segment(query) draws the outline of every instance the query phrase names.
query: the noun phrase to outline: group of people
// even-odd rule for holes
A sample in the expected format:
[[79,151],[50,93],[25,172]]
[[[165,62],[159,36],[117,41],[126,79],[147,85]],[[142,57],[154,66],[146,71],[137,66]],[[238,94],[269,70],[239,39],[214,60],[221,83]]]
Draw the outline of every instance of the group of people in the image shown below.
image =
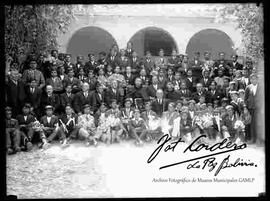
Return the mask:
[[176,50],[172,50],[171,56],[164,56],[164,50],[160,49],[159,56],[152,57],[151,52],[147,51],[145,56],[139,57],[130,41],[125,49],[118,50],[118,45],[113,45],[108,54],[100,51],[98,60],[91,52],[86,63],[81,55],[77,56],[75,64],[71,62],[73,55],[60,53],[56,50],[52,50],[49,54],[36,55],[32,54],[23,61],[19,61],[14,57],[8,57],[6,64],[6,121],[7,153],[11,154],[23,150],[32,150],[33,143],[37,143],[40,148],[47,148],[53,140],[59,140],[65,148],[74,138],[84,141],[87,146],[92,145],[96,146],[101,141],[107,143],[120,142],[124,140],[134,140],[137,145],[159,139],[163,134],[168,134],[173,138],[184,138],[187,142],[204,133],[209,141],[227,138],[237,143],[241,141],[255,143],[257,139],[255,126],[256,122],[256,107],[261,93],[256,70],[252,65],[251,61],[247,60],[245,65],[238,63],[238,55],[231,55],[231,60],[225,60],[225,53],[220,52],[217,60],[211,60],[211,52],[205,52],[202,60],[199,52],[195,52],[193,57],[186,55],[178,55]]

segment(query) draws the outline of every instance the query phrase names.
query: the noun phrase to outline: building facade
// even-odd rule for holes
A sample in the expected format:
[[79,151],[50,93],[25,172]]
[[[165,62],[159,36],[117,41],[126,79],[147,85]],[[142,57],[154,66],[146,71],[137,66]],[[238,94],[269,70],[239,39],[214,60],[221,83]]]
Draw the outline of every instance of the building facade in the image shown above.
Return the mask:
[[75,5],[74,10],[75,16],[67,33],[59,36],[60,51],[66,53],[71,53],[75,58],[78,54],[87,57],[87,53],[93,53],[97,56],[100,51],[108,52],[113,44],[117,44],[119,48],[126,48],[127,42],[131,41],[139,56],[145,55],[145,51],[150,50],[153,55],[157,56],[157,50],[161,48],[165,49],[165,55],[169,55],[172,49],[176,49],[179,54],[188,54],[191,58],[195,51],[199,51],[203,57],[203,51],[211,51],[213,60],[217,58],[219,51],[224,51],[228,60],[233,52],[242,55],[240,48],[242,40],[240,31],[236,29],[236,24],[232,21],[225,23],[220,23],[216,21],[216,16],[221,5],[180,4],[176,5],[157,4],[159,5],[86,5]]

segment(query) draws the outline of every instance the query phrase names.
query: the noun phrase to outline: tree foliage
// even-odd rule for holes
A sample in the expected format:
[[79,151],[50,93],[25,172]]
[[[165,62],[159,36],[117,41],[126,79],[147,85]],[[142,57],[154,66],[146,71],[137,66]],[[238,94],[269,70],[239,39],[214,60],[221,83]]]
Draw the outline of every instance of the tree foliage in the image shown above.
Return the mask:
[[254,4],[226,4],[223,8],[219,10],[219,15],[223,20],[224,23],[228,18],[233,17],[236,21],[238,25],[237,28],[240,29],[243,37],[242,41],[245,49],[246,55],[256,61],[264,58],[264,49],[263,26],[263,8],[262,4],[258,5]]
[[69,25],[73,17],[73,5],[6,5],[5,8],[5,52],[10,55],[14,56],[14,54],[16,55],[22,50],[26,55],[32,53],[38,54],[42,52],[56,48],[58,49],[57,38],[60,33],[64,33],[68,31]]

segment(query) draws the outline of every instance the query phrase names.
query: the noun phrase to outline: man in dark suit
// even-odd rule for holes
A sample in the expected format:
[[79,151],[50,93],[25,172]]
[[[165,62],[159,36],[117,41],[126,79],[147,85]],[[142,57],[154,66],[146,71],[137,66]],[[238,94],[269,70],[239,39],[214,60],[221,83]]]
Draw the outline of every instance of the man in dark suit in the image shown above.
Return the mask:
[[147,88],[146,90],[149,97],[155,98],[156,97],[156,93],[158,89],[163,89],[162,87],[158,82],[158,78],[157,76],[153,76],[152,78],[152,82],[151,83]]
[[153,69],[155,64],[153,58],[152,60],[150,51],[146,51],[146,56],[143,60],[142,62],[146,71],[147,75],[150,75],[150,73]]
[[108,62],[106,58],[106,53],[103,51],[99,53],[99,58],[97,62],[98,62],[99,69],[100,68],[106,69],[108,64]]
[[228,63],[225,59],[225,54],[224,52],[220,52],[219,54],[219,58],[214,64],[214,76],[215,78],[218,74],[218,69],[222,68],[224,70],[224,74],[225,76],[229,76],[229,68]]
[[199,82],[202,83],[203,86],[207,91],[210,85],[213,80],[214,79],[210,78],[210,72],[208,70],[204,70],[203,73],[203,75]]
[[148,86],[149,82],[149,77],[148,77],[145,69],[144,68],[140,70],[139,76],[142,81],[142,85],[144,86]]
[[168,102],[163,96],[164,94],[162,89],[158,89],[156,93],[156,97],[157,97],[152,103],[152,109],[157,115],[157,116],[161,117],[164,111],[166,111],[168,106]]
[[106,90],[105,97],[105,101],[107,105],[111,105],[111,100],[114,99],[116,100],[118,105],[122,106],[123,105],[124,97],[124,91],[118,88],[118,84],[117,80],[113,80],[111,84],[113,84]]
[[132,74],[131,69],[131,67],[129,66],[127,66],[124,74],[123,74],[126,81],[127,85],[134,85],[134,82],[135,78],[136,78],[134,74]]
[[68,105],[71,105],[72,108],[74,104],[74,99],[75,95],[73,94],[72,93],[72,85],[67,85],[65,89],[65,93],[61,94],[60,97],[61,108],[61,112],[64,112],[64,108]]
[[132,42],[129,41],[127,44],[127,47],[125,51],[125,55],[130,59],[132,58],[132,55],[134,51],[133,49],[133,45]]
[[82,69],[80,68],[84,69],[84,65],[83,61],[84,59],[82,55],[78,55],[77,57],[77,61],[75,65],[75,70],[74,68],[75,72],[79,72],[79,69]]
[[186,82],[182,81],[184,82],[181,82],[179,93],[179,95],[180,97],[191,98],[191,94],[192,95],[190,91],[190,90],[187,89]]
[[89,89],[90,91],[94,91],[96,88],[96,84],[97,86],[98,82],[95,76],[94,77],[94,73],[93,70],[89,70],[88,76],[85,81],[86,82],[89,84]]
[[231,55],[232,61],[227,64],[231,67],[229,68],[235,68],[237,70],[243,70],[243,65],[241,64],[237,61],[238,59],[238,55],[234,54],[232,56]]
[[89,53],[88,55],[89,61],[85,63],[84,70],[84,71],[87,75],[89,72],[89,70],[91,70],[96,73],[97,73],[97,70],[98,62],[96,61],[95,60],[94,54]]
[[74,109],[76,113],[82,113],[83,105],[87,104],[92,105],[93,105],[92,103],[92,99],[91,94],[89,90],[89,84],[87,83],[83,83],[82,87],[82,91],[79,92],[75,95],[74,100]]
[[74,71],[73,69],[69,69],[68,73],[68,77],[67,78],[63,80],[63,84],[64,88],[68,85],[72,85],[72,93],[76,93],[80,91],[81,89],[80,82],[78,78],[74,77]]
[[258,118],[258,113],[260,110],[261,103],[260,99],[262,96],[262,90],[260,89],[261,87],[258,82],[258,75],[254,74],[251,74],[250,76],[250,80],[251,84],[246,87],[244,101],[249,111],[252,118],[250,126],[251,130],[251,142],[256,143],[258,140],[257,129],[258,131],[258,122],[261,120],[259,119]]
[[7,80],[6,85],[6,105],[12,108],[14,117],[15,116],[17,116],[21,110],[22,107],[25,101],[26,95],[25,90],[24,83],[19,80],[19,74],[18,70],[14,69],[13,68],[10,72],[10,75]]
[[57,72],[56,70],[52,70],[51,73],[51,77],[47,79],[46,80],[46,85],[50,85],[53,86],[54,90],[54,93],[60,94],[63,93],[63,84],[61,79],[59,79],[61,78],[57,76]]
[[60,134],[64,137],[63,141],[63,145],[66,145],[69,140],[72,139],[76,139],[78,134],[78,127],[76,126],[78,123],[78,115],[73,112],[72,113],[72,108],[70,104],[67,104],[65,107],[65,112],[59,119],[60,128],[60,132],[62,132],[62,134]]
[[28,142],[32,142],[33,137],[34,133],[34,131],[32,127],[33,122],[35,122],[35,117],[31,114],[30,113],[31,104],[27,103],[23,106],[22,110],[22,114],[19,114],[16,118],[18,122],[20,129],[20,131],[24,133],[25,136],[27,136],[27,139],[30,141]]
[[187,85],[187,90],[188,88],[191,92],[195,92],[196,90],[196,86],[195,88],[197,81],[198,80],[194,77],[193,76],[193,71],[192,69],[188,69],[187,74],[187,78],[186,76],[185,81]]
[[52,105],[55,109],[56,112],[59,112],[60,100],[59,96],[58,95],[53,93],[53,87],[51,85],[47,85],[46,88],[46,92],[47,93],[43,94],[41,101],[41,111],[42,109],[41,113],[43,114],[45,113],[44,109],[46,105]]
[[126,50],[122,49],[120,51],[120,56],[116,58],[116,63],[120,68],[122,72],[124,72],[126,67],[130,65],[130,62],[128,57],[126,56],[125,55],[125,51]]
[[71,54],[66,54],[65,57],[64,66],[66,74],[70,68],[71,69],[75,70],[75,66],[71,61]]
[[165,73],[165,70],[164,69],[160,69],[159,71],[158,78],[158,82],[159,84],[162,88],[164,90],[166,86],[167,80]]
[[61,141],[65,139],[65,137],[64,133],[60,132],[59,127],[58,118],[57,116],[53,114],[53,106],[49,105],[48,104],[45,108],[46,113],[47,114],[42,117],[41,116],[40,122],[44,127],[42,132],[42,136],[43,146],[48,143],[52,142],[58,135]]
[[174,72],[178,71],[178,70],[181,66],[181,62],[180,58],[177,57],[177,52],[175,49],[172,51],[172,55],[168,60],[168,67],[171,67],[172,68]]
[[202,71],[203,63],[200,59],[200,52],[195,52],[194,55],[193,61],[192,59],[189,63],[189,65],[193,70],[193,76],[198,79],[201,77]]
[[137,52],[133,51],[132,56],[130,60],[130,64],[132,71],[133,74],[135,75],[139,75],[140,66],[140,62],[139,58],[137,54]]
[[167,82],[166,91],[164,92],[165,96],[165,98],[171,101],[175,101],[179,100],[181,96],[180,95],[179,91],[175,91],[173,86],[172,82],[168,81],[170,82]]
[[105,95],[106,97],[105,91],[103,85],[99,84],[96,86],[96,90],[92,93],[91,97],[92,95],[92,99],[93,109],[95,113],[98,109],[99,109],[103,102],[104,104],[105,102]]
[[26,101],[30,103],[32,105],[34,114],[38,117],[40,117],[40,107],[42,95],[42,90],[37,87],[36,79],[35,81],[34,78],[31,82],[29,87],[27,87],[26,92],[27,96]]
[[110,51],[110,53],[107,58],[107,60],[108,64],[112,66],[113,70],[115,68],[116,64],[117,52],[112,48]]
[[134,87],[128,89],[127,91],[126,98],[132,98],[135,103],[135,99],[137,99],[138,98],[143,100],[144,101],[149,100],[149,96],[147,92],[145,87],[142,87],[142,82],[140,78],[138,76],[135,80],[134,85]]
[[197,103],[199,102],[199,98],[202,96],[206,97],[204,98],[207,99],[206,96],[207,98],[207,92],[203,90],[203,86],[202,83],[197,83],[196,86],[196,93],[195,91],[192,95],[192,99],[195,100],[196,104]]
[[219,103],[224,96],[225,98],[225,94],[224,94],[219,90],[217,88],[217,83],[214,81],[212,81],[209,87],[208,95],[207,97],[208,101],[207,99],[206,102],[214,104],[214,101],[217,100],[218,100]]

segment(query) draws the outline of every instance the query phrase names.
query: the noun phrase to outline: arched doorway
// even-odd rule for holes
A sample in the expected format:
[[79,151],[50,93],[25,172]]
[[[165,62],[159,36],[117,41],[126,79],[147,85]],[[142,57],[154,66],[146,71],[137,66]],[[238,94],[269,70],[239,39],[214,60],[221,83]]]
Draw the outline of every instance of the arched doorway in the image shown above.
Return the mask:
[[86,61],[88,60],[87,57],[88,54],[91,53],[95,54],[96,59],[97,58],[99,52],[104,51],[108,53],[113,44],[116,44],[116,41],[110,33],[103,29],[98,27],[91,26],[89,27],[85,27],[81,29],[78,30],[71,38],[68,44],[67,49],[67,53],[71,53],[73,61],[75,60],[77,55],[83,55]]
[[193,58],[194,54],[194,52],[200,52],[201,54],[201,58],[203,58],[203,55],[205,51],[207,51],[211,52],[211,58],[213,59],[217,59],[218,57],[218,53],[221,52],[225,52],[226,56],[225,54],[226,59],[230,59],[230,56],[235,53],[235,49],[234,51],[233,46],[234,45],[231,39],[227,34],[222,31],[215,29],[205,29],[193,35],[189,41],[189,42],[186,48],[186,54],[191,58]]
[[158,56],[159,49],[164,49],[165,56],[167,56],[171,55],[172,50],[177,48],[176,44],[172,36],[166,31],[160,28],[154,27],[147,27],[135,33],[129,41],[133,43],[133,46],[136,52],[141,56],[145,55],[145,51],[150,51],[153,56]]

